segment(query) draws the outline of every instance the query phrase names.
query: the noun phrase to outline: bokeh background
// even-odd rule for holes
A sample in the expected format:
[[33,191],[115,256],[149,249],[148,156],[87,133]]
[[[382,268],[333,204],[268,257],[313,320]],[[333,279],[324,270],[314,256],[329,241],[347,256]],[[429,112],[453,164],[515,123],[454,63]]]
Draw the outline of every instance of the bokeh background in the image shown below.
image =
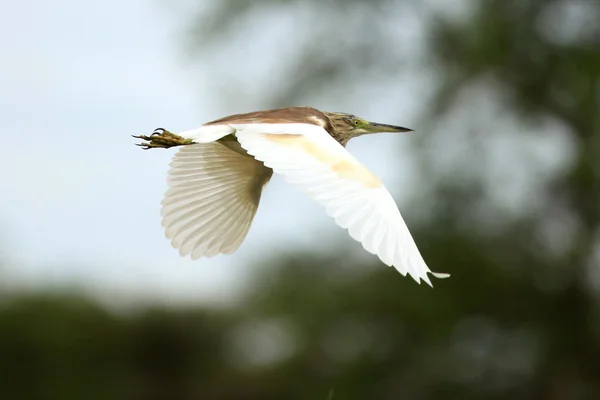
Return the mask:
[[[592,0],[368,0],[74,1],[29,1],[0,3],[0,123],[0,399],[600,399],[600,2]],[[373,120],[415,128],[415,134],[363,136],[351,142],[348,149],[382,179],[395,197],[431,269],[453,275],[430,289],[402,276],[366,253],[299,191],[275,178],[267,189],[249,237],[235,255],[194,262],[179,258],[162,234],[159,207],[172,150],[144,152],[134,146],[130,134],[147,133],[160,126],[177,131],[232,113],[292,105],[309,105],[329,111],[345,111]]]

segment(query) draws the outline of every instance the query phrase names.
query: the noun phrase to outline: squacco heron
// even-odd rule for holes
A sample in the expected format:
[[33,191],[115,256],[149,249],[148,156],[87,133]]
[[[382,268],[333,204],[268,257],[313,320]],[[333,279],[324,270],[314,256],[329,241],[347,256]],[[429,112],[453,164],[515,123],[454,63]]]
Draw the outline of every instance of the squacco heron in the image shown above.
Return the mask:
[[138,145],[146,149],[182,146],[171,161],[167,189],[162,202],[162,223],[167,237],[182,256],[190,255],[192,259],[232,253],[240,246],[247,234],[257,210],[262,192],[274,172],[283,175],[287,181],[300,187],[313,199],[322,205],[330,216],[370,253],[377,255],[384,264],[395,267],[405,277],[408,273],[418,284],[422,280],[431,286],[429,274],[441,279],[450,275],[430,271],[415,243],[392,197],[378,178],[354,158],[345,148],[350,139],[366,134],[390,132],[411,132],[407,128],[370,122],[350,114],[320,111],[310,107],[293,107],[233,115],[206,123],[197,128],[175,134],[161,128],[148,135],[133,136],[144,141]]

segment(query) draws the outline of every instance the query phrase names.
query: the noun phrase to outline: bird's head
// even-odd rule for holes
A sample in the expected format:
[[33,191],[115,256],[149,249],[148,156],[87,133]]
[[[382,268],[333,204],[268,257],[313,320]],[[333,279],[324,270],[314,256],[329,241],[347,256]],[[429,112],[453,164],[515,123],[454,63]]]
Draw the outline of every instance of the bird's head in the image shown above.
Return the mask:
[[349,139],[366,134],[390,132],[388,133],[411,132],[412,129],[391,125],[372,122],[363,119],[351,114],[333,112],[335,113],[325,113],[331,122],[333,133],[337,139],[345,144]]

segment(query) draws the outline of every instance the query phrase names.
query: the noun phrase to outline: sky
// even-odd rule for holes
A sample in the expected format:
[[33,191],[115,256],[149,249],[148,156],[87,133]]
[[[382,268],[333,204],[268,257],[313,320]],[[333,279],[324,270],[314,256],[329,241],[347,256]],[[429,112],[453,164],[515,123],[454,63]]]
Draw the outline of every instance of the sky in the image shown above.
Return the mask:
[[[226,302],[234,298],[265,257],[292,249],[318,251],[338,243],[353,243],[358,255],[362,248],[331,222],[323,211],[297,190],[276,177],[267,188],[249,236],[235,255],[193,261],[180,257],[165,238],[160,222],[160,201],[166,186],[165,177],[173,150],[145,152],[134,146],[131,134],[149,133],[159,126],[175,131],[192,128],[206,121],[239,111],[219,107],[194,76],[210,80],[200,63],[194,66],[193,75],[182,54],[181,40],[186,28],[176,8],[160,2],[133,0],[125,2],[110,0],[100,2],[27,0],[0,3],[0,47],[5,55],[0,80],[0,171],[0,288],[7,290],[18,288],[76,288],[116,304],[129,304],[142,299],[169,303],[192,302]],[[401,139],[385,136],[369,138],[369,147],[351,143],[348,149],[385,181],[401,187],[409,181],[409,173],[388,172],[386,160],[393,158]]]

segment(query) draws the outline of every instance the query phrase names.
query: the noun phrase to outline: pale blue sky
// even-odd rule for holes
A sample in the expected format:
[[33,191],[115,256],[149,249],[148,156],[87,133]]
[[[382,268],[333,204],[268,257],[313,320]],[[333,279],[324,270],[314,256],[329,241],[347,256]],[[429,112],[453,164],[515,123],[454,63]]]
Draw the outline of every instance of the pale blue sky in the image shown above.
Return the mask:
[[[137,0],[122,2],[114,0],[99,2],[30,0],[0,4],[0,47],[4,52],[0,85],[0,120],[2,125],[0,155],[0,250],[6,265],[1,277],[5,287],[74,285],[118,302],[141,298],[178,302],[232,297],[251,271],[249,264],[278,249],[297,248],[326,248],[334,242],[352,242],[357,254],[363,254],[361,246],[336,227],[316,204],[278,178],[266,191],[261,207],[247,240],[235,255],[193,262],[179,257],[164,237],[158,213],[171,151],[145,152],[134,146],[130,133],[146,133],[161,125],[173,130],[187,129],[214,118],[241,110],[215,105],[214,97],[204,91],[203,81],[211,81],[201,62],[186,68],[181,43],[185,26],[175,8],[159,3]],[[350,150],[386,181],[402,187],[408,184],[408,170],[388,173],[385,167],[403,144],[403,138],[385,136],[368,138],[369,148],[351,143]],[[373,100],[370,118],[384,116],[385,112],[373,113],[386,96]],[[407,108],[407,120],[390,122],[411,126],[413,112]],[[328,100],[338,110],[348,103],[336,103]],[[397,97],[391,106],[398,110]]]

